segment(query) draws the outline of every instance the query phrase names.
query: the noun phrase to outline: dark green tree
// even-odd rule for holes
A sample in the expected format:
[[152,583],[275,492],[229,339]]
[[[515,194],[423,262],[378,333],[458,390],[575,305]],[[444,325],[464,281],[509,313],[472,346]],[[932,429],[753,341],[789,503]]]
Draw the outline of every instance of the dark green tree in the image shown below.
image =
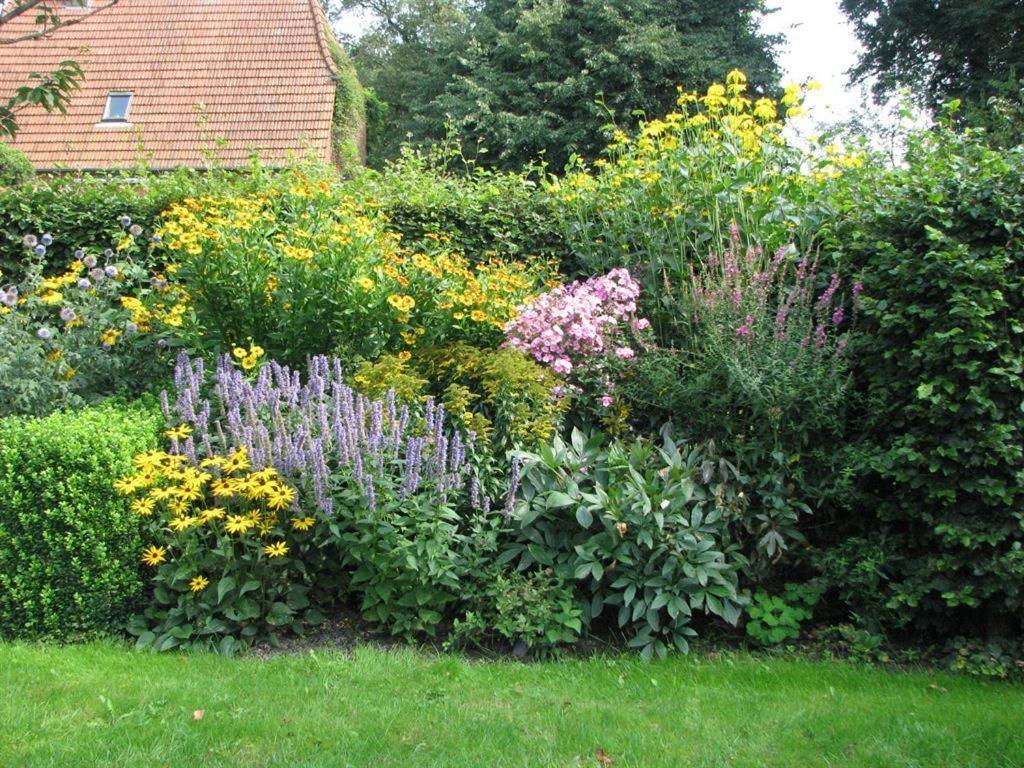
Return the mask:
[[374,11],[379,26],[356,43],[356,62],[364,79],[388,107],[386,139],[378,147],[384,156],[394,155],[400,141],[428,142],[440,139],[452,125],[468,147],[486,148],[479,161],[492,166],[515,169],[541,156],[558,170],[572,154],[594,157],[605,143],[603,127],[613,120],[629,122],[639,112],[655,115],[669,110],[676,99],[676,87],[701,88],[737,67],[748,73],[755,92],[775,84],[779,75],[771,50],[776,40],[759,32],[756,16],[764,9],[762,0],[548,0],[483,0],[477,4],[449,1],[400,0],[388,15]]
[[975,104],[983,104],[987,98],[998,92],[998,83],[1008,81],[1024,68],[1024,0],[841,0],[842,8],[851,21],[864,50],[857,65],[850,73],[855,82],[873,79],[876,96],[884,97],[901,88],[908,87],[921,104],[934,110],[944,101],[959,99]]

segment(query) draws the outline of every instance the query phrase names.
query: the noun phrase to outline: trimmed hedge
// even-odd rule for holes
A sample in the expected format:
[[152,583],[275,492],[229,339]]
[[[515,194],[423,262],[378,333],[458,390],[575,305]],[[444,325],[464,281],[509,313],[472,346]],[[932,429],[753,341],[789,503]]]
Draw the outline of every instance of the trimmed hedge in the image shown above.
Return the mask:
[[34,419],[13,418],[0,421],[0,638],[43,638],[69,640],[122,630],[142,593],[139,559],[141,544],[139,520],[112,486],[113,481],[130,472],[133,454],[155,447],[161,421],[158,413],[138,408],[106,406]]
[[854,510],[838,514],[827,550],[816,558],[847,606],[862,623],[885,632],[898,630],[910,635],[1017,637],[1024,628],[1024,236],[1024,152],[991,150],[980,134],[939,129],[911,141],[906,167],[886,171],[867,169],[847,187],[835,240],[846,264],[860,272],[864,285],[857,340],[849,354],[864,413],[852,422],[850,451],[859,491]]

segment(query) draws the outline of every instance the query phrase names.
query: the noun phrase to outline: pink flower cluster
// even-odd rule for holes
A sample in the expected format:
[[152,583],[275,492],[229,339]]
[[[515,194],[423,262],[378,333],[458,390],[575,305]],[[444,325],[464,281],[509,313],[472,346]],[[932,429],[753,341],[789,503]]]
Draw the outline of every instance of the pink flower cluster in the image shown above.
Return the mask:
[[523,351],[560,374],[569,374],[578,366],[593,358],[611,356],[623,360],[633,359],[635,352],[628,339],[649,327],[648,320],[636,317],[637,303],[640,287],[626,269],[620,268],[601,276],[555,288],[518,309],[517,317],[506,325],[505,330],[509,345]]

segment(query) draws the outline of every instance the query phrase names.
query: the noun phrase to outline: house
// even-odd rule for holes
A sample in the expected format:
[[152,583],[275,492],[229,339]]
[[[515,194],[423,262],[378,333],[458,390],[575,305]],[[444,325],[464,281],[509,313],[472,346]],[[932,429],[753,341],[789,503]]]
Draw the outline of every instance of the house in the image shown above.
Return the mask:
[[297,155],[311,155],[323,161],[351,162],[362,154],[362,92],[350,63],[330,31],[318,0],[45,0],[61,22],[46,35],[39,35],[38,8],[29,10],[0,27],[0,98],[5,99],[31,80],[31,74],[51,72],[64,60],[76,60],[85,75],[65,114],[33,107],[18,113],[19,132],[10,143],[25,154],[38,171],[106,171],[145,163],[154,170],[245,166],[256,153],[265,164],[278,165]]

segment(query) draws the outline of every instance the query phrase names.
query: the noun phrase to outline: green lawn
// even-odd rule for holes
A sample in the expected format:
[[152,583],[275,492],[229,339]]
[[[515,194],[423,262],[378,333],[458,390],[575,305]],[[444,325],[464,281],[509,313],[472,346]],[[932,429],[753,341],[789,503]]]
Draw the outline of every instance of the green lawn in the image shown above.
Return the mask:
[[844,664],[762,660],[743,656],[720,658],[675,658],[646,665],[629,656],[543,664],[465,662],[459,658],[363,648],[348,656],[320,653],[289,657],[228,659],[210,655],[150,655],[107,645],[63,647],[0,646],[0,767],[131,766],[135,768],[209,766],[408,766],[545,766],[626,766],[689,768],[700,766],[1024,766],[1024,687],[928,673],[886,672]]

